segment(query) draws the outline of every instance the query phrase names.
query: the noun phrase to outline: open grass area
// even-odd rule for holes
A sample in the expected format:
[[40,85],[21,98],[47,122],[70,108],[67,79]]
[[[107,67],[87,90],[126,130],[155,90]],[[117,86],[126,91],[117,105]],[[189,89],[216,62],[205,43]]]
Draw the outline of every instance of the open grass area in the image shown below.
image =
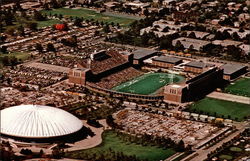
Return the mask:
[[37,21],[38,25],[38,28],[40,28],[54,25],[55,24],[61,23],[61,21],[60,20],[50,19],[49,20],[43,21]]
[[110,154],[110,148],[113,151],[117,152],[121,152],[125,155],[130,156],[135,156],[140,159],[146,159],[149,161],[156,161],[163,160],[167,158],[176,153],[173,149],[166,149],[160,148],[153,146],[143,146],[128,142],[125,142],[117,136],[115,132],[111,131],[105,131],[103,134],[103,141],[101,145],[90,149],[72,152],[66,153],[66,157],[70,158],[81,159],[89,159],[85,156],[93,156],[93,154],[101,155],[101,154],[105,155],[105,156]]
[[230,84],[227,88],[226,86],[225,92],[237,95],[245,96],[250,97],[250,78],[244,78],[237,80],[237,81],[232,84]]
[[7,56],[10,57],[14,56],[15,57],[19,60],[20,59],[23,61],[29,58],[31,56],[29,54],[24,52],[25,53],[19,52],[11,52],[13,53],[6,54],[0,53],[0,61],[2,61],[3,57]]
[[[112,89],[114,90],[122,92],[147,95],[152,94],[153,94],[160,88],[167,84],[171,81],[171,75],[167,73],[148,73],[136,78],[131,80],[115,87]],[[177,83],[183,81],[184,79],[185,78],[179,75],[174,75],[173,78],[173,82]]]
[[241,103],[233,102],[222,100],[215,99],[211,98],[205,98],[191,105],[191,107],[187,109],[188,111],[193,112],[207,114],[212,116],[228,118],[229,115],[230,117],[230,119],[232,119],[240,121],[244,120],[244,117],[246,117],[250,116],[250,105]]
[[230,160],[234,158],[233,157],[229,155],[220,155],[219,158],[222,159]]
[[29,58],[31,56],[27,53],[15,52],[13,52],[9,54],[4,54],[0,52],[0,69],[3,68],[3,67],[5,63],[2,61],[6,61],[7,60],[3,60],[5,59],[3,58],[7,56],[8,58],[12,57],[16,57],[19,62],[20,60],[23,61]]
[[110,22],[118,23],[122,26],[127,26],[135,20],[136,19],[130,18],[128,18],[120,16],[110,16],[100,13],[97,12],[92,10],[82,8],[80,9],[62,8],[58,8],[60,9],[55,9],[47,11],[43,11],[41,12],[48,14],[46,15],[53,14],[51,15],[58,14],[56,15],[62,14],[62,15],[70,17],[70,16],[75,17],[83,17],[84,19],[88,19],[88,20],[92,19],[97,20],[100,22],[102,21],[105,22],[112,23]]

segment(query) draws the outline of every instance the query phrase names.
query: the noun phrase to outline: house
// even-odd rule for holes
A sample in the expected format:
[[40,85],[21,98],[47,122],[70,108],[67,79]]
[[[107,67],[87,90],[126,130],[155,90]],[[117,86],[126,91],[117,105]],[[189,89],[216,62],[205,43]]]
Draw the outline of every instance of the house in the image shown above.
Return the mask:
[[232,45],[237,46],[242,45],[240,44],[244,44],[243,43],[239,41],[227,40],[215,40],[211,42],[213,43],[212,44],[216,45],[220,45],[224,47],[227,47]]
[[211,34],[207,32],[195,31],[187,31],[187,36],[188,36],[192,33],[194,33],[196,38],[199,39],[204,39],[209,35]]
[[248,44],[243,44],[238,47],[241,49],[242,49],[243,54],[248,55],[250,52],[250,45]]
[[200,51],[204,49],[202,48],[209,44],[211,44],[211,42],[209,41],[202,40],[190,38],[183,37],[179,37],[181,38],[178,38],[172,41],[172,45],[175,46],[176,46],[176,44],[179,40],[180,42],[183,46],[185,49],[189,49],[192,48],[194,50]]

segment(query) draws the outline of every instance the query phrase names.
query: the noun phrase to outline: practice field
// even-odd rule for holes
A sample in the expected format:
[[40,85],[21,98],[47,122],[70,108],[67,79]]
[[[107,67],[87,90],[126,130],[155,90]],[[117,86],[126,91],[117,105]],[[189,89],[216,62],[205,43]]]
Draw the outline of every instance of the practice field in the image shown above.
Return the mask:
[[250,78],[244,78],[237,80],[237,81],[232,84],[230,84],[227,88],[226,86],[225,92],[228,93],[234,94],[237,95],[245,96],[250,97]]
[[66,153],[66,157],[70,158],[81,159],[88,159],[89,156],[99,155],[106,154],[105,156],[109,156],[110,152],[110,148],[113,151],[117,152],[121,152],[125,155],[130,156],[135,156],[140,159],[146,159],[149,161],[156,161],[163,160],[171,156],[176,153],[173,149],[167,149],[159,148],[155,146],[151,146],[147,145],[144,146],[129,142],[126,141],[126,142],[121,139],[117,136],[115,132],[111,131],[105,131],[103,134],[103,140],[102,144],[94,148],[72,152]]
[[246,117],[250,116],[250,109],[249,105],[240,103],[221,100],[210,98],[205,98],[191,105],[191,107],[187,109],[188,111],[193,112],[207,114],[211,116],[223,117],[224,115],[224,118],[228,118],[229,115],[230,117],[230,119],[241,121]]
[[54,25],[55,24],[61,23],[61,21],[60,20],[48,19],[50,20],[42,21],[37,21],[38,24],[38,28],[40,28]]
[[89,20],[92,19],[100,21],[98,22],[104,21],[102,22],[107,22],[109,23],[114,22],[115,24],[118,23],[122,26],[127,26],[135,20],[136,19],[130,18],[126,18],[123,16],[110,16],[100,13],[97,12],[92,10],[82,8],[80,9],[62,8],[58,8],[60,9],[54,9],[50,11],[44,11],[42,12],[48,14],[46,15],[53,14],[51,15],[58,14],[56,15],[62,14],[62,15],[70,17],[70,16],[75,17],[82,17]]
[[172,79],[175,84],[184,80],[184,79],[185,78],[179,75],[173,75],[173,79],[171,78],[171,74],[165,73],[148,73],[141,76],[124,83],[121,84],[111,89],[113,90],[121,92],[137,94],[141,94],[146,95],[153,94],[159,89],[170,82]]

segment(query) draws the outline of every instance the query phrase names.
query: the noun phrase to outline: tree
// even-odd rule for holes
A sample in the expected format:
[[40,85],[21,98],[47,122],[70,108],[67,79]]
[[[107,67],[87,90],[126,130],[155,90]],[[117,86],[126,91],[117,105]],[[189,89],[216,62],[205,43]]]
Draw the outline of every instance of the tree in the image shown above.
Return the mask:
[[37,11],[35,11],[34,14],[34,19],[38,21],[42,21],[46,20],[46,17],[44,15],[43,16],[41,12]]
[[0,42],[6,42],[4,41],[8,38],[7,37],[6,35],[1,35],[0,38]]
[[7,46],[2,46],[1,49],[2,54],[3,53],[7,53]]
[[80,18],[76,18],[74,21],[74,25],[80,27],[82,27],[82,20]]
[[41,53],[43,50],[43,48],[41,44],[37,43],[36,42],[36,47],[35,47],[38,52]]
[[55,46],[51,43],[48,43],[47,46],[47,51],[50,51],[55,52],[57,50],[53,47]]
[[239,41],[240,39],[240,38],[237,32],[235,32],[232,34],[232,38],[236,41]]
[[178,50],[183,50],[184,48],[184,47],[180,41],[178,40],[175,45],[175,49]]
[[185,144],[183,140],[180,140],[178,144],[177,145],[177,150],[178,152],[182,152],[185,151]]
[[103,30],[105,33],[109,33],[111,31],[109,25],[105,25],[103,28]]
[[195,40],[196,36],[194,32],[192,32],[187,36],[190,38],[194,38]]
[[161,31],[164,32],[169,32],[169,27],[168,26],[166,27]]
[[26,24],[27,28],[28,28],[34,31],[38,30],[37,29],[37,25],[39,25],[35,22],[29,22]]
[[25,34],[24,28],[21,24],[20,26],[18,26],[17,30],[17,34],[21,36],[24,36]]
[[218,40],[224,40],[225,39],[223,35],[220,31],[219,31],[215,33],[215,38],[213,39]]
[[143,12],[143,13],[147,18],[149,15],[149,13],[148,9],[145,9]]
[[227,54],[231,56],[233,59],[240,60],[242,56],[241,54],[242,52],[240,48],[233,45],[229,45],[227,48]]

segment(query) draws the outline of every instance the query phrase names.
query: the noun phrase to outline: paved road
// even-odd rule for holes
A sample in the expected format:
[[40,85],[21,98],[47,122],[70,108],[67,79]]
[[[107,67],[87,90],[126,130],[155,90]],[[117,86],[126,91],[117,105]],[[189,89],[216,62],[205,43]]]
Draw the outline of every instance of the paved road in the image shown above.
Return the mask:
[[208,95],[207,96],[207,97],[214,98],[222,100],[230,101],[235,102],[247,104],[250,104],[250,97],[239,96],[231,94],[218,92],[213,92]]

